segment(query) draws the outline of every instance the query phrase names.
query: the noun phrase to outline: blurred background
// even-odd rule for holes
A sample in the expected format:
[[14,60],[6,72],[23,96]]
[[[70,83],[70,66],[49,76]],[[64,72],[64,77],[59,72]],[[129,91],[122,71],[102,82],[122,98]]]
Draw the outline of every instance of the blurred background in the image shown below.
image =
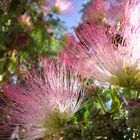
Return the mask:
[[27,69],[29,59],[33,61],[34,59],[36,62],[39,56],[49,56],[54,57],[61,52],[63,46],[65,42],[64,35],[68,33],[74,33],[74,28],[80,23],[82,15],[82,10],[84,6],[88,1],[86,0],[32,0],[1,0],[0,3],[0,83],[4,81],[12,83],[18,78],[19,71]]

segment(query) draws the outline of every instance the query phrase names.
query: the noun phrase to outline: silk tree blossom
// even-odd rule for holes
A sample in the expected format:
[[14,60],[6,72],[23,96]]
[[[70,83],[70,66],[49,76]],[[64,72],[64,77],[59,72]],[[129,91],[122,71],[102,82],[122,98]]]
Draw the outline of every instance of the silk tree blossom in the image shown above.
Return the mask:
[[106,19],[105,21],[110,24],[115,25],[116,25],[116,23],[120,20],[120,16],[121,10],[123,6],[128,1],[126,0],[106,0],[108,1],[104,1],[104,5],[106,10],[106,16],[107,14]]
[[72,69],[68,65],[62,64],[59,60],[55,61],[43,59],[43,66],[39,73],[35,68],[30,74],[29,73],[25,83],[27,84],[18,86],[4,85],[5,97],[2,97],[3,101],[3,106],[1,109],[5,117],[3,123],[1,120],[1,124],[0,129],[9,134],[13,126],[13,132],[11,136],[17,136],[21,139],[26,140],[33,140],[46,137],[51,134],[55,132],[63,126],[73,115],[75,113],[79,110],[82,104],[84,99],[85,91],[81,89],[82,84],[81,77],[78,76],[78,73],[74,73]]
[[94,20],[96,22],[102,22],[104,19],[106,15],[104,1],[102,0],[93,0],[85,7],[84,12],[84,17],[86,20],[89,19]]
[[63,60],[74,68],[81,71],[79,72],[87,77],[93,78],[101,82],[105,83],[109,83],[112,85],[116,85],[124,87],[135,88],[140,88],[140,45],[139,47],[140,41],[140,21],[139,23],[140,16],[140,12],[139,5],[140,7],[140,2],[134,0],[134,1],[129,0],[124,5],[121,10],[121,24],[119,29],[112,27],[108,30],[104,23],[99,25],[92,21],[88,21],[78,26],[75,30],[78,37],[79,41],[72,36],[68,36],[67,41],[67,45],[68,44],[63,53]]
[[120,19],[118,19],[120,11],[122,5],[124,4],[125,0],[105,0],[107,1],[103,0],[93,0],[85,7],[84,12],[84,16],[85,20],[89,20],[88,19],[92,20],[97,23],[101,23],[105,22],[109,24],[114,24],[112,25],[116,24],[116,22]]
[[52,11],[59,12],[57,13],[63,14],[61,15],[67,14],[73,11],[74,10],[74,6],[72,1],[70,0],[45,0],[44,5],[43,3],[40,7],[41,11],[45,14],[43,15],[46,15]]
[[57,7],[61,14],[66,14],[72,12],[74,10],[74,6],[72,0],[56,0],[55,5]]
[[128,1],[122,10],[122,22],[123,34],[124,38],[127,38],[125,39],[129,41],[127,41],[129,46],[131,47],[132,51],[132,55],[135,59],[139,59],[140,57],[140,50],[139,46],[140,40],[140,2],[139,0],[135,0],[133,1]]
[[32,30],[33,26],[33,25],[31,21],[31,17],[26,13],[24,13],[24,14],[17,17],[17,19],[19,23],[21,26],[22,28],[23,26],[24,32],[28,32]]

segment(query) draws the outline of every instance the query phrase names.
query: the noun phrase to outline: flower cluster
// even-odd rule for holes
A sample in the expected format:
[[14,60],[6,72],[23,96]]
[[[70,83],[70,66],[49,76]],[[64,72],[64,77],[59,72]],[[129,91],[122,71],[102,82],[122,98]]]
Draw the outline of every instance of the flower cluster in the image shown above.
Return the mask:
[[[107,0],[109,1],[97,0],[91,2],[84,11],[85,20],[75,29],[76,37],[70,35],[66,36],[66,46],[63,51],[61,61],[59,57],[56,61],[43,58],[39,67],[34,67],[29,74],[25,75],[25,82],[13,86],[6,84],[3,85],[4,93],[1,97],[1,105],[0,110],[2,114],[0,117],[0,137],[4,138],[6,136],[11,134],[10,139],[37,140],[35,139],[46,138],[50,135],[60,130],[64,127],[74,114],[80,109],[85,97],[85,91],[83,88],[83,79],[88,78],[96,80],[100,82],[112,85],[129,88],[128,90],[140,88],[140,50],[139,46],[140,42],[140,2],[137,0],[125,0],[122,2]],[[56,6],[62,6],[60,10],[64,10],[68,8],[70,4],[66,4],[65,1],[56,0]],[[27,20],[27,23],[30,27],[30,17],[25,14],[19,18],[19,22],[23,25],[23,20]],[[48,4],[48,0],[45,2]]]
[[[116,8],[116,12],[111,12],[117,14],[114,18],[112,23],[111,17],[107,14],[113,10],[112,5],[110,1],[108,2],[109,8],[107,9],[103,8],[107,3],[100,0],[93,1],[93,5],[89,5],[85,11],[90,16],[86,20],[75,29],[76,34],[79,40],[78,42],[73,36],[68,36],[66,40],[67,40],[68,44],[65,49],[63,54],[63,58],[66,63],[70,64],[73,68],[77,68],[78,71],[87,77],[93,78],[97,80],[105,83],[109,83],[113,85],[116,85],[124,87],[134,88],[138,88],[140,85],[140,64],[139,60],[140,56],[139,46],[140,40],[140,30],[139,25],[140,13],[139,15],[140,9],[140,3],[136,0],[124,1],[122,6],[122,3],[117,3]],[[101,12],[101,9],[105,11],[106,15],[104,17],[104,21],[96,23],[91,17],[94,16],[98,16],[98,14],[94,14],[94,12]],[[91,9],[92,10],[91,6],[96,8],[92,15]]]
[[82,104],[84,99],[85,91],[81,89],[82,84],[81,77],[78,76],[78,73],[74,73],[69,66],[63,64],[58,59],[55,63],[53,60],[49,60],[43,59],[42,62],[42,66],[41,70],[33,70],[26,77],[25,75],[26,81],[23,85],[13,86],[5,84],[3,85],[4,89],[4,93],[5,97],[2,96],[3,106],[1,109],[4,115],[3,121],[0,127],[1,131],[3,130],[6,135],[13,127],[13,133],[10,137],[19,138],[26,140],[33,140],[46,137],[51,134],[62,128],[66,123],[73,115],[75,113],[79,110]]

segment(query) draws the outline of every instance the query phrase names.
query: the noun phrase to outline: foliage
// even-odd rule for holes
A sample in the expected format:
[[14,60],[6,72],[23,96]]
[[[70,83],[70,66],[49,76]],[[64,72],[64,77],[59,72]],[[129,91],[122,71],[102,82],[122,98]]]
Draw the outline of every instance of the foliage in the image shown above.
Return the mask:
[[[67,32],[67,28],[64,22],[60,20],[59,15],[60,10],[56,7],[45,7],[45,0],[1,0],[0,3],[0,72],[0,83],[8,82],[14,85],[14,79],[16,76],[16,83],[24,84],[20,76],[20,72],[29,70],[31,67],[30,60],[34,63],[39,62],[40,58],[45,56],[50,57],[56,57],[60,53],[62,49],[65,44],[65,38],[64,36]],[[83,79],[83,89],[86,90],[86,97],[84,101],[84,105],[69,121],[65,121],[59,114],[52,114],[50,118],[56,121],[54,122],[49,121],[48,126],[51,125],[57,126],[58,130],[52,130],[53,134],[47,137],[48,140],[59,140],[57,139],[66,140],[140,140],[140,93],[139,88],[124,87],[108,85],[96,84],[95,79]],[[131,72],[134,73],[138,71],[127,70],[123,70],[120,77],[122,83],[126,75],[126,79],[131,80],[126,84],[129,85],[135,78]],[[99,8],[97,8],[94,15],[94,19],[91,14],[91,16],[96,24],[103,24],[104,20],[102,14],[97,12]],[[112,40],[115,46],[116,51],[119,45],[125,46],[125,38],[123,43],[120,35],[119,34],[119,41],[115,43],[116,35]],[[92,2],[91,0],[87,0],[88,4],[83,5],[83,12],[85,11],[85,7],[88,7]],[[9,139],[13,131],[13,127],[6,136],[5,139]],[[84,12],[83,15],[82,20],[87,20],[87,16]],[[109,29],[110,27],[105,24],[106,28],[106,32],[110,34]],[[86,46],[87,44],[83,40],[77,45],[81,44]],[[0,91],[1,95],[3,95],[3,91],[1,88]],[[3,116],[2,112],[0,115],[0,121]],[[3,106],[3,97],[0,101]],[[0,131],[0,140],[3,135]],[[84,26],[82,26],[81,31],[83,31]],[[96,19],[96,14],[99,14]],[[87,26],[91,26],[88,23]],[[83,38],[80,35],[79,38]],[[139,78],[139,72],[138,74],[138,80]],[[88,56],[90,52],[89,49]],[[58,127],[61,125],[63,127]],[[46,11],[43,9],[47,9]],[[92,11],[88,13],[92,13]]]
[[[139,113],[137,113],[138,108],[138,106],[136,110],[134,107],[133,111],[129,111],[126,106],[127,105],[119,106],[118,103],[115,107],[115,103],[114,99],[121,104],[123,103],[122,96],[118,93],[121,91],[118,91],[115,95],[113,91],[117,89],[107,88],[97,94],[100,96],[101,101],[100,100],[99,102],[99,98],[95,98],[98,96],[94,94],[88,99],[83,108],[76,114],[76,119],[75,117],[76,122],[70,122],[63,131],[62,136],[64,140],[66,136],[69,137],[69,134],[72,138],[71,139],[88,140],[98,140],[96,139],[103,140],[105,139],[110,140],[129,140],[129,139],[133,140],[137,140],[140,138],[139,129],[137,129],[139,124]],[[107,98],[107,96],[103,94],[108,91],[109,100],[112,101],[108,107],[107,102],[101,97],[106,96]],[[102,102],[105,106],[107,110],[105,113],[100,103],[101,102]],[[133,113],[134,111],[135,113],[135,117],[134,117]],[[77,131],[75,130],[75,131],[72,129],[78,129]],[[132,97],[134,93],[135,92],[132,92]],[[81,131],[80,136],[79,135],[79,131],[80,133]]]
[[[60,20],[58,15],[51,10],[49,11],[43,11],[41,8],[43,2],[45,5],[45,1],[40,1],[32,0],[28,1],[24,0],[3,0],[1,1],[0,2],[0,34],[0,82],[4,81],[8,81],[11,82],[11,76],[16,75],[19,73],[19,69],[20,65],[26,62],[27,63],[29,59],[32,59],[32,61],[37,59],[39,55],[48,56],[55,56],[61,51],[64,41],[63,36],[67,31],[65,24]],[[44,5],[48,9],[52,8],[50,6]]]

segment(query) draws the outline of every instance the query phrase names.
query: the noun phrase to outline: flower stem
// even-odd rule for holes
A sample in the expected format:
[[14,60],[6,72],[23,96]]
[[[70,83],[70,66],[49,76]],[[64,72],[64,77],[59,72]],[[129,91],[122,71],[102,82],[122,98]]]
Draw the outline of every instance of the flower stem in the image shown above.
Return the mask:
[[135,98],[139,98],[140,92],[138,89],[137,93],[137,97]]
[[105,106],[97,92],[96,91],[96,95],[99,102],[104,113],[106,113],[106,110]]
[[128,89],[128,96],[130,100],[131,98],[131,91],[129,87]]

